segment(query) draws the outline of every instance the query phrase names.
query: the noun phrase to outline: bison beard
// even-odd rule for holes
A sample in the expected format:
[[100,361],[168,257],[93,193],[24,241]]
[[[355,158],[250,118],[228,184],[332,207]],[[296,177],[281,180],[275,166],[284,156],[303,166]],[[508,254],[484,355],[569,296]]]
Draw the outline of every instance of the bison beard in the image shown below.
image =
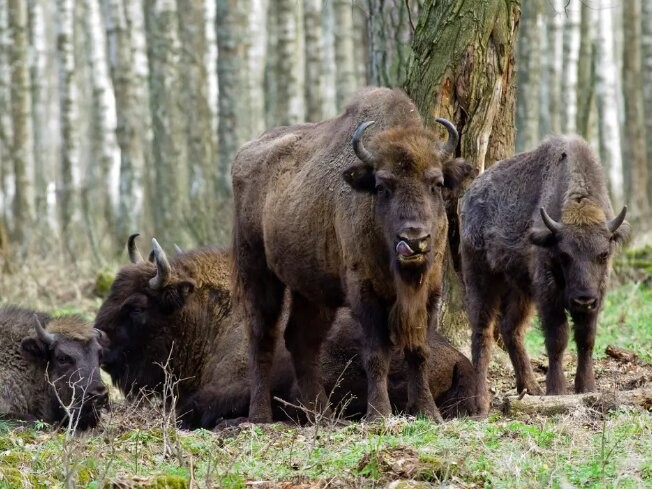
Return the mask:
[[523,342],[524,330],[535,303],[541,319],[549,361],[546,383],[547,394],[562,394],[567,391],[562,362],[569,335],[566,311],[572,316],[578,356],[575,390],[580,393],[595,390],[592,357],[598,315],[606,289],[610,259],[617,244],[626,238],[630,225],[624,221],[626,209],[614,218],[601,166],[586,143],[578,138],[553,137],[534,150],[497,163],[475,180],[463,199],[461,218],[462,265],[465,284],[467,309],[473,329],[472,354],[476,371],[478,410],[483,415],[488,409],[487,369],[489,365],[494,323],[499,318],[500,330],[515,371],[517,390],[540,394]]
[[[231,258],[230,253],[207,248],[179,254],[162,267],[143,261],[134,246],[132,256],[133,263],[120,269],[109,295],[97,314],[96,327],[106,333],[105,368],[120,388],[127,393],[140,389],[160,392],[163,380],[160,365],[165,363],[174,343],[170,366],[171,374],[177,379],[185,379],[179,386],[178,413],[185,428],[213,428],[217,423],[248,416],[249,392],[246,328],[238,310],[233,310],[229,289]],[[361,356],[363,336],[358,324],[347,310],[340,310],[321,355],[320,365],[326,389],[334,406],[347,405],[343,416],[359,417],[365,412],[367,399],[366,382]],[[466,414],[472,406],[473,370],[469,361],[436,333],[432,332],[426,346],[430,352],[427,367],[427,386],[446,417]],[[270,374],[273,395],[296,404],[298,400],[290,353],[283,345],[278,344]],[[404,411],[407,406],[407,368],[398,351],[394,352],[390,368],[389,389],[395,410]],[[302,415],[274,402],[272,419],[285,420]],[[151,289],[151,281],[158,269],[169,270],[161,288]],[[167,299],[187,283],[196,284],[181,301]],[[159,252],[154,261],[167,261],[167,257]],[[287,318],[287,307],[282,317]]]
[[[428,310],[428,304],[436,304],[441,286],[442,259],[447,237],[447,222],[443,195],[460,187],[461,182],[473,171],[471,165],[453,158],[459,137],[451,122],[439,119],[450,135],[445,143],[424,127],[416,107],[402,91],[371,87],[356,94],[339,117],[317,124],[305,124],[274,129],[239,149],[232,166],[235,210],[234,229],[235,292],[244,306],[250,341],[250,374],[252,391],[249,414],[252,421],[268,422],[272,420],[269,373],[273,360],[284,288],[291,290],[292,304],[284,339],[291,354],[303,403],[324,410],[327,400],[316,359],[338,308],[348,304],[363,330],[362,358],[368,381],[368,417],[387,416],[392,412],[386,384],[393,346],[403,351],[409,370],[409,408],[435,419],[441,419],[426,383],[428,355],[425,339],[434,311]],[[369,147],[361,141],[368,132]]]

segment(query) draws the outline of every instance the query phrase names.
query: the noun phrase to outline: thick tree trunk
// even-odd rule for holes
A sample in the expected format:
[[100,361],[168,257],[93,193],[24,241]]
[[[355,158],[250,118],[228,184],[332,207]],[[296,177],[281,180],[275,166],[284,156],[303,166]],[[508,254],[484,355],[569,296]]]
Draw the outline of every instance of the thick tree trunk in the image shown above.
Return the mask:
[[187,168],[187,141],[185,137],[186,119],[181,103],[182,84],[179,70],[180,48],[177,11],[174,0],[148,0],[146,4],[146,27],[149,59],[150,99],[154,135],[155,177],[154,219],[156,226],[156,233],[167,246],[176,243],[185,246],[184,218],[188,215],[189,210],[187,198],[188,179]]
[[347,100],[356,89],[356,69],[354,62],[353,13],[353,6],[351,0],[333,0],[334,17],[335,23],[334,27],[335,41],[336,90],[337,104],[338,112],[342,109]]
[[128,235],[138,230],[143,201],[141,189],[145,164],[144,145],[146,136],[143,127],[140,107],[148,102],[138,97],[135,87],[135,59],[131,44],[127,13],[124,0],[109,0],[106,5],[107,11],[106,25],[108,48],[108,58],[115,96],[117,123],[116,131],[117,141],[120,148],[119,199],[117,227],[119,242],[123,243]]
[[609,178],[609,185],[614,205],[619,208],[624,202],[623,187],[623,172],[618,112],[618,90],[617,81],[618,71],[614,53],[614,27],[612,20],[611,0],[599,0],[598,19],[595,51],[598,62],[596,66],[596,98],[600,157]]
[[642,64],[643,100],[645,119],[646,145],[646,149],[648,173],[648,196],[652,195],[652,1],[643,1],[641,5],[641,22],[642,30],[641,34]]
[[219,164],[221,179],[221,191],[227,195],[231,195],[231,184],[230,167],[232,159],[240,145],[251,135],[249,114],[248,89],[248,54],[247,50],[248,36],[248,14],[250,10],[250,0],[218,0],[216,4],[216,15],[218,51],[219,120],[218,127],[219,149]]
[[303,0],[305,43],[305,84],[304,95],[306,107],[306,121],[313,122],[322,120],[323,98],[323,91],[321,71],[323,63],[322,58],[321,0]]
[[595,85],[594,69],[593,34],[593,27],[595,23],[595,15],[596,11],[594,7],[585,2],[581,6],[580,41],[578,67],[578,82],[577,89],[578,97],[577,101],[576,130],[579,135],[586,139],[589,139],[589,125]]
[[297,8],[301,3],[294,0],[276,0],[277,39],[276,76],[277,86],[276,125],[291,125],[302,121],[304,117],[303,91],[299,73],[301,69],[298,57],[299,52],[298,35],[299,30]]
[[561,129],[561,133],[572,133],[576,132],[577,103],[577,87],[578,65],[580,42],[580,4],[579,0],[569,0],[563,4],[565,13],[563,26],[562,83],[562,106]]
[[640,23],[641,7],[640,0],[628,0],[623,3],[623,32],[624,36],[623,49],[623,91],[625,95],[625,122],[624,127],[627,143],[623,148],[623,161],[631,167],[627,173],[629,177],[629,191],[627,200],[631,205],[632,216],[637,217],[645,215],[649,210],[649,201],[647,193],[647,174],[645,133],[642,91],[641,58],[641,27]]
[[541,32],[543,25],[543,0],[529,0],[523,4],[520,31],[517,44],[517,73],[516,146],[516,152],[534,148],[539,140],[540,104],[539,93],[541,86],[542,51],[540,42]]
[[267,29],[268,21],[269,0],[251,0],[251,10],[249,16],[249,23],[250,41],[248,50],[249,68],[249,103],[251,118],[250,134],[246,137],[251,138],[260,135],[266,128],[266,119],[265,106],[266,102],[264,89],[265,83],[266,62],[268,51]]
[[21,0],[8,0],[8,25],[11,32],[11,38],[12,46],[10,59],[11,67],[11,108],[13,132],[12,147],[11,153],[13,162],[15,193],[13,203],[14,224],[13,229],[13,239],[22,246],[26,248],[34,217],[34,202],[32,190],[33,178],[33,169],[31,119],[31,111],[32,107],[28,65],[28,33],[26,1]]
[[322,50],[323,54],[322,59],[323,101],[322,114],[323,118],[332,118],[337,112],[337,99],[336,78],[335,55],[335,23],[333,3],[332,0],[322,0]]
[[[514,69],[514,51],[520,12],[518,1],[457,0],[449,2],[426,1],[420,14],[413,41],[414,58],[406,87],[428,124],[433,125],[435,117],[446,117],[457,125],[461,137],[457,154],[474,163],[480,172],[498,160],[512,155],[514,151],[514,112],[515,108]],[[446,335],[459,337],[470,330],[462,302],[462,291],[450,259],[449,261],[439,325]],[[449,234],[454,264],[459,263],[457,213],[457,206],[455,202],[449,209]]]
[[561,78],[563,51],[563,44],[561,32],[563,21],[563,13],[562,0],[552,0],[545,3],[547,20],[546,23],[547,49],[544,53],[545,68],[544,69],[545,87],[548,92],[548,99],[547,109],[549,113],[549,121],[550,127],[545,131],[545,135],[549,132],[560,134],[561,130]]

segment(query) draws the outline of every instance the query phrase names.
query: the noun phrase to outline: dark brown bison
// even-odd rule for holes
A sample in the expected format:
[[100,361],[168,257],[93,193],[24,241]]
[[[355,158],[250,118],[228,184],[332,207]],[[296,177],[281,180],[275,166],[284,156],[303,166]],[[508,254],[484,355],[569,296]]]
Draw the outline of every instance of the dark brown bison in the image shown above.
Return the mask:
[[[103,366],[118,386],[127,394],[143,389],[160,392],[165,377],[161,366],[169,359],[169,371],[180,381],[178,411],[185,428],[211,428],[221,421],[247,416],[249,403],[248,346],[244,322],[232,309],[230,290],[231,254],[215,249],[205,248],[182,253],[169,260],[156,245],[156,264],[143,261],[135,250],[131,237],[133,264],[123,267],[117,275],[109,296],[100,308],[95,325],[108,336]],[[326,387],[335,406],[350,394],[354,396],[343,415],[352,416],[361,415],[366,407],[366,381],[360,358],[361,333],[346,311],[341,311],[323,350],[321,363]],[[472,366],[468,360],[441,337],[433,333],[428,346],[437,362],[428,363],[428,386],[445,416],[464,414],[474,405],[469,393],[474,386]],[[271,374],[273,395],[297,403],[290,353],[279,344]],[[390,389],[397,411],[406,408],[406,366],[398,355],[394,358],[390,374]],[[287,407],[274,404],[274,420],[287,419]],[[348,361],[352,362],[342,375]],[[341,375],[341,383],[335,387]]]
[[515,370],[517,389],[539,394],[540,389],[534,377],[523,342],[524,329],[535,302],[541,319],[549,361],[546,383],[548,394],[563,394],[566,388],[562,367],[562,357],[568,341],[569,331],[566,315],[567,310],[573,321],[578,360],[575,387],[576,392],[591,392],[595,388],[592,359],[598,313],[601,308],[607,281],[610,259],[616,246],[629,233],[629,224],[624,221],[626,207],[614,218],[601,166],[586,143],[578,138],[552,137],[534,150],[497,163],[474,181],[462,201],[461,222],[462,259],[468,312],[473,329],[472,354],[477,376],[477,391],[480,413],[486,413],[489,403],[486,380],[491,347],[493,321],[499,316],[501,333]]
[[[339,307],[348,304],[363,330],[362,362],[368,377],[368,417],[385,416],[392,412],[386,384],[393,346],[404,352],[409,371],[408,410],[440,418],[427,384],[428,350],[425,346],[429,323],[439,302],[447,227],[444,199],[472,170],[470,165],[453,157],[458,140],[457,131],[449,121],[437,119],[449,132],[448,140],[441,144],[435,134],[424,127],[416,107],[403,92],[384,88],[367,88],[357,94],[339,117],[319,123],[276,128],[242,147],[234,159],[232,173],[235,209],[234,234],[235,290],[244,307],[250,340],[251,421],[271,420],[270,375],[285,287],[289,288],[292,298],[288,323],[284,333],[286,348],[291,352],[300,392],[305,403],[325,405],[326,399],[319,372],[319,351]],[[363,145],[363,135],[367,135],[368,143]]]
[[0,368],[0,418],[30,421],[39,419],[49,423],[65,423],[80,430],[95,426],[99,421],[101,409],[108,400],[108,392],[100,376],[100,357],[101,347],[98,341],[98,333],[91,324],[76,316],[53,318],[46,314],[11,306],[0,307],[0,357],[2,361]]

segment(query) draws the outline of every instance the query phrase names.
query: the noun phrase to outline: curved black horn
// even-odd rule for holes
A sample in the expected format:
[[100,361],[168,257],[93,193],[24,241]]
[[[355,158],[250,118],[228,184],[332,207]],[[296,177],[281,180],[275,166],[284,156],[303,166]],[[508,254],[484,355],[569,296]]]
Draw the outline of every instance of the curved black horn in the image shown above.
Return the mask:
[[155,238],[152,238],[152,252],[154,253],[157,270],[156,274],[149,282],[149,286],[153,289],[159,289],[166,283],[170,273],[171,268],[165,253]]
[[613,233],[621,226],[625,219],[627,211],[627,206],[624,206],[618,215],[613,219],[607,223],[607,227],[610,232]]
[[375,123],[375,121],[367,121],[360,123],[354,132],[352,138],[352,143],[353,149],[357,157],[364,163],[373,166],[375,162],[375,159],[372,153],[365,148],[361,141],[362,134],[367,128]]
[[456,128],[451,122],[444,118],[437,118],[436,121],[441,124],[447,129],[449,136],[447,141],[441,151],[448,157],[453,157],[455,153],[455,150],[459,141],[459,136],[458,132]]
[[139,232],[129,235],[127,245],[128,253],[131,263],[137,263],[143,260],[143,258],[140,252],[137,247],[135,240],[139,236]]
[[49,346],[53,344],[55,340],[55,336],[51,333],[44,330],[36,314],[34,317],[35,321],[34,325],[38,338],[44,343]]
[[562,224],[557,222],[549,216],[543,207],[540,208],[540,213],[543,221],[546,226],[553,234],[558,232],[562,230]]

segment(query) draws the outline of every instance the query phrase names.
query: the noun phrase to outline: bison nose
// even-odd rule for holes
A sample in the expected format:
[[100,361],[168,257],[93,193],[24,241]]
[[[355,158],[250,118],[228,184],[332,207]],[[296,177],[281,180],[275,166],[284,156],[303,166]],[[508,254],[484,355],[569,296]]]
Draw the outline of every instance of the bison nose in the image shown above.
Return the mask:
[[420,227],[409,227],[403,229],[397,236],[397,240],[406,242],[415,252],[426,252],[429,246],[430,234],[427,229]]
[[108,400],[108,390],[105,385],[100,385],[92,389],[89,393],[94,402],[100,404],[105,404]]
[[596,307],[598,300],[595,296],[584,295],[582,296],[577,296],[572,299],[572,302],[575,307],[588,310],[592,310]]

